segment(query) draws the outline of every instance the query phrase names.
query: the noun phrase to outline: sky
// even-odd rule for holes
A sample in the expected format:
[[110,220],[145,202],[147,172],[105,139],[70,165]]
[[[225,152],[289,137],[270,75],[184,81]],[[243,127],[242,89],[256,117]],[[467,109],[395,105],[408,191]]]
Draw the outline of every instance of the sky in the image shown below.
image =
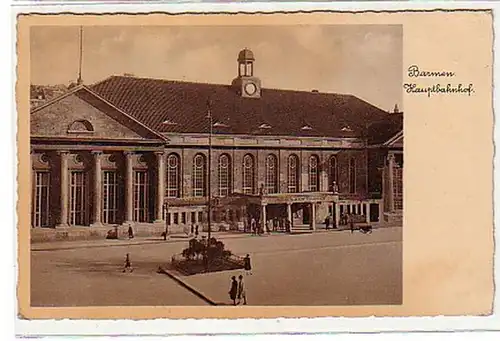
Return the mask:
[[[288,89],[352,94],[384,110],[393,110],[395,103],[402,110],[402,25],[309,25],[277,26],[83,26],[82,78],[85,84],[90,85],[113,75],[133,74],[138,77],[229,84],[237,74],[237,55],[242,48],[249,48],[255,53],[254,75],[260,78],[264,88]],[[79,26],[34,26],[30,31],[31,84],[44,85],[69,84],[78,78],[79,53]]]

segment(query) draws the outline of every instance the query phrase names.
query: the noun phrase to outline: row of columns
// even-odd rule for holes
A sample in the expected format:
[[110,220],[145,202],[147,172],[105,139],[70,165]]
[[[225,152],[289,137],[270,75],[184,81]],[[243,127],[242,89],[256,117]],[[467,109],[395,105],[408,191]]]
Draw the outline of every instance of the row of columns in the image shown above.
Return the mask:
[[[60,161],[60,202],[61,212],[59,227],[68,227],[69,183],[68,161],[70,156],[70,151],[59,151]],[[94,165],[93,218],[91,226],[96,227],[102,226],[102,217],[101,213],[102,205],[102,151],[92,151]],[[125,151],[126,171],[126,183],[125,187],[126,197],[126,211],[124,224],[132,224],[134,219],[133,215],[134,209],[134,190],[133,186],[134,182],[133,161],[134,152],[129,151]],[[163,207],[165,187],[164,184],[164,152],[155,152],[157,164],[157,199],[155,217],[155,223],[163,223]]]
[[389,153],[387,157],[387,165],[384,169],[383,179],[382,181],[383,187],[382,191],[384,196],[385,196],[384,200],[384,204],[386,211],[390,212],[394,212],[394,176],[395,158],[393,154]]
[[[312,230],[316,230],[316,223],[315,218],[316,212],[315,207],[315,203],[311,203],[311,219],[310,226]],[[261,207],[261,221],[265,224],[267,220],[267,204],[262,204]],[[287,218],[290,224],[291,229],[292,227],[292,203],[286,203],[287,207]]]

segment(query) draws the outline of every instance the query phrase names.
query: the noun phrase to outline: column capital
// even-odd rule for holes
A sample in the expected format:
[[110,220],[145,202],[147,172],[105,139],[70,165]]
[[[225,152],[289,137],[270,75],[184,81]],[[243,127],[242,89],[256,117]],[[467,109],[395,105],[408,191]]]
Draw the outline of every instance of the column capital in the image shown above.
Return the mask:
[[154,151],[154,154],[157,156],[162,156],[166,153],[163,151]]
[[135,154],[135,152],[133,151],[132,151],[127,150],[123,151],[123,154],[126,156],[131,156]]
[[99,155],[103,154],[103,151],[101,150],[92,150],[91,153],[93,155]]
[[70,152],[67,150],[59,150],[55,153],[58,153],[56,154],[62,156],[65,155],[69,155]]

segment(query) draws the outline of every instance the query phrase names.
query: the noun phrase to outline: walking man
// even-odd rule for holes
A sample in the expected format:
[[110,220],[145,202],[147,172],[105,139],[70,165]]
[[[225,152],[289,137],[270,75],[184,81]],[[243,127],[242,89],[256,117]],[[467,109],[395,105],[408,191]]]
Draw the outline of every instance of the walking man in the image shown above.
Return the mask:
[[122,272],[124,273],[127,272],[132,272],[133,270],[132,266],[131,268],[131,263],[129,253],[126,254],[126,255],[124,268]]
[[241,302],[242,299],[243,301],[243,305],[246,305],[247,303],[246,296],[246,292],[243,280],[243,275],[239,275],[238,290],[237,299],[238,297],[238,304],[242,303]]
[[236,305],[236,300],[238,292],[238,284],[235,276],[232,276],[231,279],[231,285],[229,293],[230,298],[233,302],[233,305]]

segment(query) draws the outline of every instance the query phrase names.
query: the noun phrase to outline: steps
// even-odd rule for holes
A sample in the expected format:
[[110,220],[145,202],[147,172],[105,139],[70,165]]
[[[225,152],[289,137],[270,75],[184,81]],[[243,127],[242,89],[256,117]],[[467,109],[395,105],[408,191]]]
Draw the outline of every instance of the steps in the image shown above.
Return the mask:
[[313,231],[309,225],[294,225],[291,229],[291,234],[303,234],[312,233]]

